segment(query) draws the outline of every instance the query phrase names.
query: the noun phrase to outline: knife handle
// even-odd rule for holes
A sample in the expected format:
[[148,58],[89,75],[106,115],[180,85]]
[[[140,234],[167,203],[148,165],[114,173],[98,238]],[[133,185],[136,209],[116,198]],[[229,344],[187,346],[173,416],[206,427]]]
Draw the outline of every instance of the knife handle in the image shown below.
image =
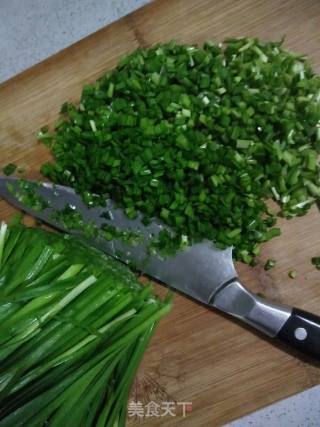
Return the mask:
[[272,302],[260,297],[246,289],[238,280],[234,280],[219,291],[214,297],[212,303],[213,306],[241,320],[272,338],[274,338],[306,354],[315,358],[320,359],[320,317],[315,315],[298,309],[285,306]]
[[282,342],[293,347],[309,356],[320,359],[320,317],[311,313],[295,308],[293,308],[291,315],[287,321],[279,332],[276,337]]

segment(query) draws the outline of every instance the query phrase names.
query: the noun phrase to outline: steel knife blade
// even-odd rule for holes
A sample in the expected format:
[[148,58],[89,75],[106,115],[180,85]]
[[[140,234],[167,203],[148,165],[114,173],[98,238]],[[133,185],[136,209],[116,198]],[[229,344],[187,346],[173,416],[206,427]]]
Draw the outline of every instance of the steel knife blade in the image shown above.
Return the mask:
[[[81,237],[81,231],[65,229],[55,218],[54,212],[62,211],[67,205],[82,215],[84,223],[93,223],[99,227],[105,223],[122,230],[131,230],[139,233],[142,237],[142,242],[135,246],[129,245],[117,238],[111,241],[101,238],[92,238],[88,243],[110,255],[117,258],[126,263],[133,263],[140,271],[149,275],[173,288],[178,290],[205,304],[209,303],[222,285],[237,277],[232,258],[232,249],[221,250],[214,247],[210,241],[204,241],[194,245],[182,251],[171,257],[162,258],[155,255],[148,255],[147,250],[148,244],[166,227],[161,221],[157,220],[146,226],[142,223],[142,216],[138,215],[136,219],[130,220],[122,210],[116,207],[112,200],[106,200],[106,207],[94,207],[90,208],[83,202],[81,197],[72,188],[43,182],[23,181],[32,185],[36,194],[48,203],[49,207],[42,210],[37,210],[26,205],[22,198],[23,192],[20,185],[21,180],[10,177],[0,177],[0,196],[16,207],[58,229]],[[106,211],[110,219],[105,218]]]
[[172,288],[210,307],[214,307],[239,319],[269,336],[278,340],[310,356],[320,359],[320,317],[310,313],[269,301],[256,295],[245,288],[239,279],[233,263],[232,248],[221,250],[215,247],[210,241],[206,240],[188,247],[172,256],[163,258],[155,254],[150,255],[147,250],[150,242],[164,229],[170,230],[160,221],[156,219],[149,225],[143,225],[142,214],[132,221],[110,200],[106,200],[106,207],[88,207],[79,195],[71,188],[49,183],[23,180],[32,187],[36,195],[45,202],[46,207],[40,210],[28,205],[22,193],[21,180],[9,177],[0,177],[0,196],[16,207],[60,230],[83,237],[81,230],[68,230],[56,218],[55,213],[62,210],[67,206],[80,214],[85,224],[93,224],[99,228],[106,223],[119,229],[137,232],[143,237],[135,247],[120,239],[107,240],[99,237],[91,238],[87,243],[126,263],[133,263],[137,269],[162,282]]

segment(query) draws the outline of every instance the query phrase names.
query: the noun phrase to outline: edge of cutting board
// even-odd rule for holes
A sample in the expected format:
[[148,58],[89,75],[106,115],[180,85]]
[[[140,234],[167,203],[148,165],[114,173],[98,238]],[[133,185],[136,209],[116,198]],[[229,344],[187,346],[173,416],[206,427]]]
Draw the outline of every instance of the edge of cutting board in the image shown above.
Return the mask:
[[[320,3],[315,0],[270,0],[266,2],[262,0],[218,0],[214,2],[207,0],[157,0],[67,48],[48,59],[0,85],[0,122],[1,166],[11,161],[27,168],[24,176],[39,178],[39,165],[50,158],[48,150],[36,141],[36,133],[41,126],[52,123],[57,119],[60,106],[65,100],[78,101],[83,83],[93,81],[106,70],[112,68],[121,56],[140,46],[146,46],[173,38],[180,42],[201,42],[206,39],[221,40],[228,36],[255,35],[264,39],[279,39],[286,33],[285,47],[309,54],[316,70],[320,70],[319,36],[320,20]],[[128,426],[145,425],[173,427],[178,425],[204,427],[220,425],[310,387],[320,382],[319,365],[288,353],[282,348],[273,346],[268,340],[220,314],[209,310],[176,294],[174,309],[161,323],[143,361],[131,393],[131,398],[145,403],[152,401],[194,402],[192,410],[185,419],[180,415],[176,417],[129,419]],[[319,313],[320,295],[320,276],[309,261],[319,250],[320,215],[314,208],[307,216],[290,221],[280,220],[283,235],[264,245],[258,266],[253,269],[243,265],[238,266],[240,277],[253,290],[264,293],[267,297]],[[2,201],[0,205],[0,219],[7,219],[15,211]],[[277,267],[269,272],[264,272],[263,265],[268,257],[277,257]],[[293,266],[298,272],[298,279],[290,280],[287,273]],[[160,285],[155,285],[158,293],[165,292]]]

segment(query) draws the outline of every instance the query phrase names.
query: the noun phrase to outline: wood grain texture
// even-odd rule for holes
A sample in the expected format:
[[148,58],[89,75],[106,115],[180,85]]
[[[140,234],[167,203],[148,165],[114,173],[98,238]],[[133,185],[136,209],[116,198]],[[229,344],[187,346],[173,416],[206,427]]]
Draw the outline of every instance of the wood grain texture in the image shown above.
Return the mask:
[[[266,40],[276,40],[286,35],[285,47],[308,54],[316,70],[320,71],[320,4],[318,0],[196,0],[159,0],[76,44],[0,86],[0,167],[12,161],[26,168],[25,177],[39,177],[39,165],[50,157],[48,151],[36,141],[36,134],[41,126],[53,123],[57,118],[60,106],[66,100],[77,101],[83,84],[94,80],[106,70],[114,66],[121,56],[139,46],[146,46],[171,39],[181,42],[202,42],[207,39],[222,41],[225,37],[256,36]],[[319,367],[291,355],[223,315],[218,314],[177,295],[172,313],[162,321],[146,355],[132,391],[132,399],[147,402],[151,400],[160,403],[164,401],[193,401],[193,411],[186,416],[129,420],[128,425],[206,427],[217,426],[314,385],[320,382]],[[305,217],[288,221],[280,220],[283,235],[265,245],[257,267],[253,269],[240,265],[239,272],[242,279],[251,289],[262,292],[268,297],[319,313],[320,297],[320,274],[311,266],[310,257],[320,253],[319,233],[320,217],[315,209]],[[4,202],[0,202],[0,219],[8,219],[14,210]],[[263,271],[263,264],[269,256],[277,259],[277,267],[269,272]],[[299,273],[296,280],[289,279],[287,273],[292,267]],[[157,285],[158,292],[164,292]]]

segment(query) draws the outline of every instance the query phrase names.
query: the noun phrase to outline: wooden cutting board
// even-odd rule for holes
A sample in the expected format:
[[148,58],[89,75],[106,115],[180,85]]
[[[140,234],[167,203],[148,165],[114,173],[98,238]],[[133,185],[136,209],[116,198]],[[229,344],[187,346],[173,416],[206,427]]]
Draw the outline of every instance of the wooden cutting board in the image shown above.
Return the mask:
[[[220,41],[227,37],[256,36],[266,40],[277,40],[286,35],[285,47],[308,54],[316,70],[320,71],[320,2],[316,0],[163,0],[159,0],[74,45],[0,86],[0,167],[13,161],[26,170],[22,176],[37,178],[40,164],[49,158],[48,150],[37,142],[36,134],[41,126],[52,123],[57,119],[59,108],[65,100],[78,101],[83,83],[93,81],[106,70],[114,66],[122,55],[140,46],[146,46],[172,39],[182,42],[202,42],[208,39]],[[130,418],[128,425],[208,427],[217,426],[319,383],[320,373],[318,366],[296,357],[221,314],[206,309],[197,304],[177,295],[172,313],[162,321],[143,362],[132,391],[132,400],[146,404],[153,401],[160,405],[167,401],[178,402],[192,402],[192,409],[184,419],[181,413],[181,405],[176,405],[177,416]],[[310,264],[310,257],[320,254],[320,214],[314,209],[305,217],[289,221],[281,220],[282,236],[265,245],[257,267],[253,269],[240,264],[239,272],[243,281],[253,290],[262,292],[268,297],[320,313],[320,273]],[[8,219],[14,211],[4,202],[0,202],[0,219]],[[263,264],[268,257],[277,258],[277,267],[269,272],[263,271]],[[288,272],[292,267],[299,273],[296,280],[288,279]]]

